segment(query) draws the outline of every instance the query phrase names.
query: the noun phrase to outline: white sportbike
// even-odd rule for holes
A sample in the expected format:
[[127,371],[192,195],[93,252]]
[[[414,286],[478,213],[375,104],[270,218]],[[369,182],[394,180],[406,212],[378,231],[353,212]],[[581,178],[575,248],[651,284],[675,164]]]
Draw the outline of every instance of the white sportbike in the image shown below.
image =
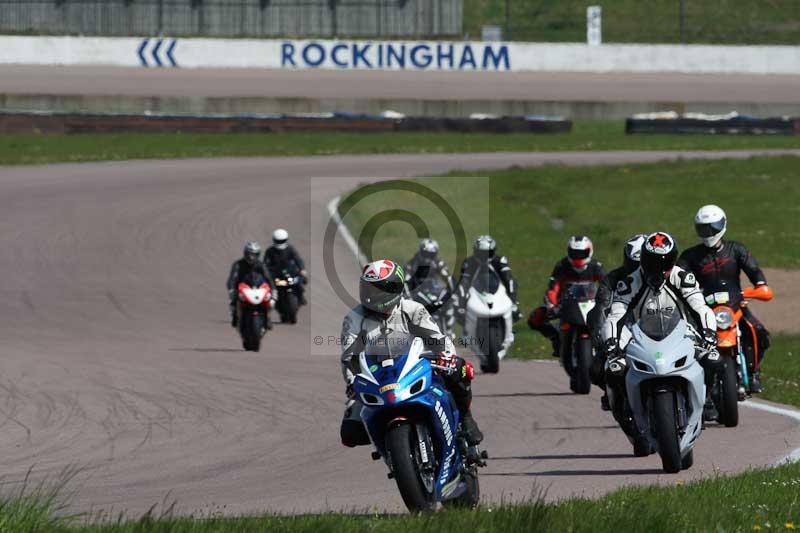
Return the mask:
[[487,373],[498,373],[500,361],[503,359],[514,340],[512,326],[513,302],[509,296],[499,276],[490,265],[483,265],[475,275],[467,297],[464,322],[464,341],[481,360],[481,369]]
[[[637,426],[643,435],[651,439],[661,457],[663,469],[670,474],[693,466],[693,448],[702,430],[702,415],[706,394],[703,369],[695,356],[695,340],[698,333],[674,311],[668,318],[661,314],[645,315],[631,328],[631,340],[624,349],[628,368],[626,379],[627,398]],[[715,352],[703,352],[711,361],[720,356]]]

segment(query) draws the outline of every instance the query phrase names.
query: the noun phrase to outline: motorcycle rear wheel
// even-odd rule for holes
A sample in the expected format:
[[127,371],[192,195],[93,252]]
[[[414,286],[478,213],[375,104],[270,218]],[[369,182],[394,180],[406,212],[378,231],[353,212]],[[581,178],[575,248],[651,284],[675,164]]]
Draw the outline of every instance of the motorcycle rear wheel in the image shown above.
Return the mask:
[[662,460],[662,467],[666,473],[678,473],[681,469],[681,458],[679,445],[675,404],[675,393],[671,391],[662,391],[654,394],[650,399],[653,403],[652,414],[656,440],[658,444],[658,452]]
[[390,428],[386,435],[386,446],[391,458],[394,476],[401,496],[409,511],[414,512],[432,511],[435,507],[434,495],[426,489],[422,481],[416,451],[417,442],[415,434],[410,424],[404,423]]

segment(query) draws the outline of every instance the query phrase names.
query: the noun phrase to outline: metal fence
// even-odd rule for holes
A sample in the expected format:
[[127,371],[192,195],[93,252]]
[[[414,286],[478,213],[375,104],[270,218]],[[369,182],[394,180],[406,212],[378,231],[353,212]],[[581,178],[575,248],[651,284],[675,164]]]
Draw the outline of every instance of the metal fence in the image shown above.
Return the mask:
[[143,35],[257,37],[404,37],[429,38],[460,36],[462,32],[463,0],[0,0],[0,32],[11,33],[61,35]]

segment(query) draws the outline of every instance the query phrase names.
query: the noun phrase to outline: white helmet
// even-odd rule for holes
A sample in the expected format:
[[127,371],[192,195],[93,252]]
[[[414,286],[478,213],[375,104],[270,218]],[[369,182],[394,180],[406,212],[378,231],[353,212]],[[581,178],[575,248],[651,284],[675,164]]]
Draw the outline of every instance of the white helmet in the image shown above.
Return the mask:
[[434,259],[439,251],[439,245],[437,241],[429,238],[425,238],[420,241],[419,250],[421,256],[427,259]]
[[273,245],[278,249],[282,250],[288,248],[288,242],[289,236],[288,232],[284,229],[279,228],[274,231],[272,237]]
[[573,269],[579,272],[586,270],[593,254],[592,240],[585,236],[571,236],[568,242],[567,253],[568,259]]
[[642,234],[637,234],[632,236],[631,236],[625,244],[623,255],[623,263],[626,269],[630,271],[634,270],[639,266],[642,246],[643,246],[648,235]]
[[706,246],[711,248],[716,246],[721,240],[726,231],[727,225],[725,212],[719,207],[715,205],[705,205],[699,209],[694,219],[696,232]]

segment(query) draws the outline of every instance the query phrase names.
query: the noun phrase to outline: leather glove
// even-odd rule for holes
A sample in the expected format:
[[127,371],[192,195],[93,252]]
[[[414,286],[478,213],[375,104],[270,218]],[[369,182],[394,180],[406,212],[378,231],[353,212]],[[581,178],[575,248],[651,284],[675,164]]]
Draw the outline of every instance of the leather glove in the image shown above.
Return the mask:
[[620,351],[617,340],[616,338],[609,338],[603,343],[602,351],[606,358],[610,360],[610,359],[618,357],[620,355]]
[[513,322],[517,322],[521,319],[521,314],[519,310],[519,304],[515,303],[512,308],[512,318]]
[[455,371],[456,367],[456,361],[455,354],[450,354],[443,352],[437,353],[438,357],[436,364],[441,367],[443,367],[443,371],[447,372],[449,374]]
[[716,331],[711,329],[705,328],[702,333],[703,348],[707,350],[714,350],[717,345],[717,335]]

